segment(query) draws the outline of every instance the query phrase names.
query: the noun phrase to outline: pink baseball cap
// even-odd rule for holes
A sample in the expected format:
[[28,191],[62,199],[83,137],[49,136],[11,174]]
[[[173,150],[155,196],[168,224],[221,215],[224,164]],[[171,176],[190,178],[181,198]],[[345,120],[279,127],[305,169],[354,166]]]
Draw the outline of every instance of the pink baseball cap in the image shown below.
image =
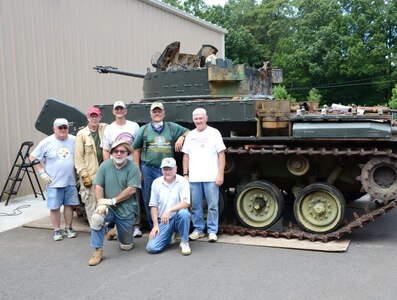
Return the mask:
[[92,115],[90,114],[96,114],[100,116],[101,114],[101,110],[99,108],[95,107],[92,107],[88,109],[88,111],[87,115],[90,116]]

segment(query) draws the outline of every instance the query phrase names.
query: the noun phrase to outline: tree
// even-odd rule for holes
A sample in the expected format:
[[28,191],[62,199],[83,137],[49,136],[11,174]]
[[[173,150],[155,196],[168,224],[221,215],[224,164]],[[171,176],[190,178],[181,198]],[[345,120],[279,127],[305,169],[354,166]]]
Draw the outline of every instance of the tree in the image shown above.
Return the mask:
[[276,100],[286,100],[295,101],[295,97],[294,99],[288,92],[285,87],[286,86],[280,85],[278,85],[273,87],[273,95]]
[[314,88],[312,88],[309,92],[309,94],[307,98],[308,101],[311,101],[320,102],[322,97],[321,94],[320,94],[318,89]]
[[202,0],[188,0],[182,4],[176,0],[166,0],[197,16],[220,26],[228,30],[225,40],[226,57],[232,59],[234,63],[245,63],[259,68],[265,60],[271,60],[273,66],[283,69],[285,89],[297,99],[304,99],[313,87],[321,92],[322,102],[326,103],[339,102],[343,104],[374,105],[387,102],[397,78],[396,44],[397,40],[397,1],[380,0],[263,0],[259,3],[254,0],[229,0],[224,7],[203,5]]
[[397,84],[395,84],[394,88],[392,90],[392,96],[388,103],[388,106],[392,109],[397,109]]

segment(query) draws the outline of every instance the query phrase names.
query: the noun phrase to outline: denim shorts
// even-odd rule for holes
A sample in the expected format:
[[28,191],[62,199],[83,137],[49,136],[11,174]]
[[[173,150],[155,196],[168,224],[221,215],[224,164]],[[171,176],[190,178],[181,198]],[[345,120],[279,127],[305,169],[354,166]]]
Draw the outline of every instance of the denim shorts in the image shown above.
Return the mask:
[[54,188],[52,187],[48,187],[46,188],[47,196],[47,207],[50,209],[59,209],[62,205],[67,206],[73,206],[78,205],[80,204],[78,196],[77,189],[75,185],[68,185],[70,186]]

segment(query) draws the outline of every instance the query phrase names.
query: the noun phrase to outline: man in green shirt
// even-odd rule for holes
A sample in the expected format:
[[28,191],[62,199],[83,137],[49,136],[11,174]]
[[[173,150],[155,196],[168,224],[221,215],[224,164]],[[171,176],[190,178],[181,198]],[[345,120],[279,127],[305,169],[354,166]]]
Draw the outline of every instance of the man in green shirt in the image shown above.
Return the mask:
[[155,179],[162,176],[162,171],[160,166],[163,159],[169,157],[174,157],[174,151],[179,152],[181,149],[185,138],[189,131],[188,129],[172,122],[168,122],[164,121],[165,115],[164,105],[160,102],[154,102],[150,108],[151,122],[141,127],[138,132],[135,140],[133,144],[134,152],[134,161],[141,169],[143,180],[142,192],[146,215],[147,216],[150,228],[152,228],[153,224],[150,213],[149,204],[151,193],[151,186],[154,180]]
[[130,250],[134,247],[133,239],[134,223],[135,219],[138,214],[138,206],[136,194],[137,189],[141,187],[140,183],[141,179],[138,167],[131,161],[126,158],[132,153],[132,148],[126,142],[121,140],[112,144],[110,153],[113,159],[104,161],[99,168],[94,181],[97,203],[96,214],[106,215],[103,221],[98,227],[92,225],[91,236],[91,245],[95,250],[93,255],[89,262],[89,266],[94,266],[100,263],[103,258],[103,243],[105,234],[106,226],[102,226],[109,221],[115,223],[117,229],[119,246],[123,250]]

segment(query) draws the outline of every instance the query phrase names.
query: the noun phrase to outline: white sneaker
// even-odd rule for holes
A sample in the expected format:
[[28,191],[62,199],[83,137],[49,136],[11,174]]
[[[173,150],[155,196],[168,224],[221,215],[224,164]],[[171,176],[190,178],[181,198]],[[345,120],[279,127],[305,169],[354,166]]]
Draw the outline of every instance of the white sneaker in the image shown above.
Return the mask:
[[195,229],[189,236],[189,239],[192,240],[196,240],[200,238],[205,237],[205,234],[203,232],[199,232],[199,231]]
[[191,254],[191,250],[188,242],[181,242],[180,245],[181,253],[184,255],[189,255]]
[[208,240],[210,242],[216,242],[217,240],[217,235],[214,233],[209,233]]
[[134,229],[133,236],[137,238],[142,237],[143,233],[142,235],[142,232],[139,227],[134,227]]

